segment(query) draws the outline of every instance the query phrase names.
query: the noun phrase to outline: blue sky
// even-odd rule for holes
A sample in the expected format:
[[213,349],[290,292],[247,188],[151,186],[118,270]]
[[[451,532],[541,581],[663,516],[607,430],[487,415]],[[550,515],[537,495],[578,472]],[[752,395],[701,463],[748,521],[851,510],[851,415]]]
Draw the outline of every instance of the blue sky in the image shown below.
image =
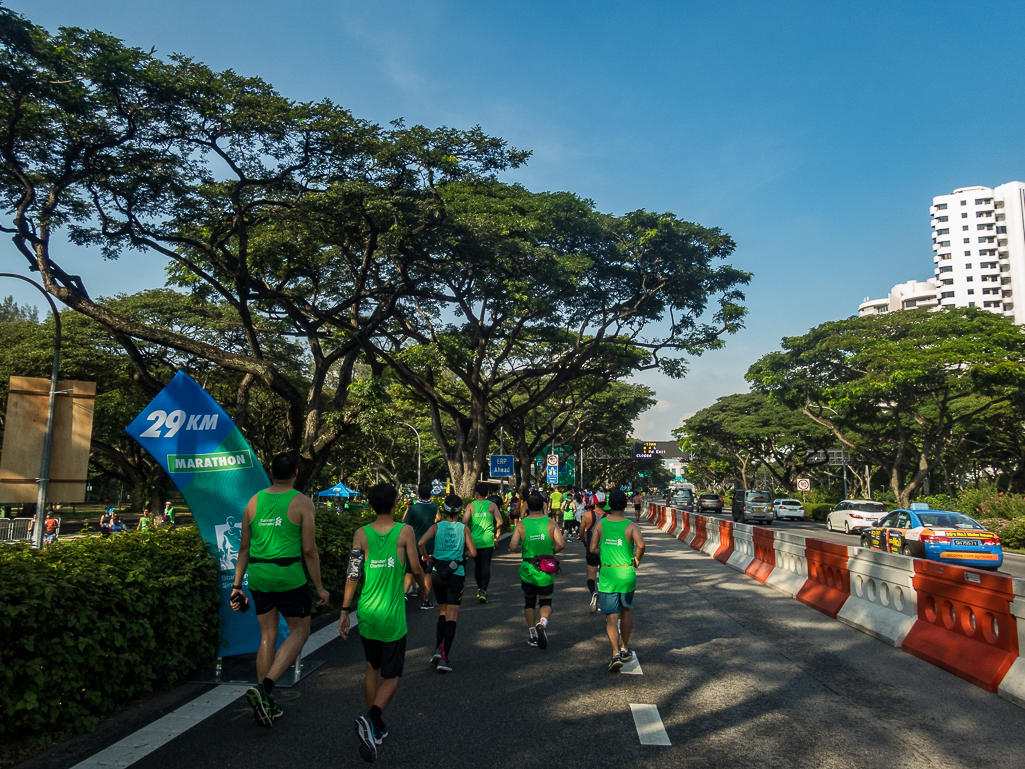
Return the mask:
[[[756,274],[748,293],[748,325],[721,350],[693,361],[690,375],[680,382],[649,374],[639,378],[655,388],[661,403],[638,423],[639,437],[664,440],[683,415],[709,405],[719,396],[746,390],[742,374],[758,357],[820,322],[852,315],[865,296],[882,297],[894,283],[931,276],[930,198],[970,184],[994,185],[1025,178],[1025,144],[1022,140],[1025,4],[1002,2],[527,2],[298,0],[291,2],[207,0],[11,0],[6,4],[47,28],[72,25],[102,29],[135,45],[190,55],[211,65],[262,77],[290,97],[309,101],[328,97],[366,119],[464,127],[475,125],[535,154],[527,167],[509,177],[535,190],[570,190],[592,199],[604,211],[667,210],[703,225],[722,227],[739,243],[732,264]],[[161,282],[160,264],[128,270],[83,252],[74,265],[101,294],[137,290]],[[0,266],[25,272],[12,248],[0,249]],[[38,303],[22,290],[4,286],[0,292]]]

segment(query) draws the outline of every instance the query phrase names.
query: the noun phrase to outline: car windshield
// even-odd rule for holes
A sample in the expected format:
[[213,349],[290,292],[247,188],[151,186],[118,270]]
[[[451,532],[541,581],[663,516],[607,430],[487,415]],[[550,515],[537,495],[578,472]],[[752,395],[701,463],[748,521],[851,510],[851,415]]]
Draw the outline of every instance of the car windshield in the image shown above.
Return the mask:
[[859,512],[878,513],[882,514],[886,512],[885,506],[878,503],[856,503],[851,505],[851,509]]
[[753,492],[748,495],[748,501],[755,502],[769,502],[769,494],[762,492]]
[[957,513],[942,511],[936,511],[934,512],[917,512],[916,514],[924,526],[967,529],[985,529],[982,525],[973,519],[965,515]]
[[780,500],[780,505],[796,506],[800,506],[801,503],[799,501],[791,499]]
[[717,494],[711,494],[707,493],[701,495],[699,499],[709,499],[718,501],[719,497]]

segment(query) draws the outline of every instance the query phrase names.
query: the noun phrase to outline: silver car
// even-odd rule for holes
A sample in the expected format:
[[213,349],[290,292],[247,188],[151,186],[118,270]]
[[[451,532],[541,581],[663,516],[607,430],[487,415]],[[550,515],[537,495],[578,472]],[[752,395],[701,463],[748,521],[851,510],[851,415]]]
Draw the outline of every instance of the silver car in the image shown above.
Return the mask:
[[795,499],[785,498],[773,500],[773,515],[776,520],[804,520],[805,516],[805,511],[801,502]]
[[846,534],[852,534],[873,526],[880,520],[887,515],[888,509],[884,504],[869,500],[842,500],[827,516],[826,523],[828,531],[837,531],[842,529]]

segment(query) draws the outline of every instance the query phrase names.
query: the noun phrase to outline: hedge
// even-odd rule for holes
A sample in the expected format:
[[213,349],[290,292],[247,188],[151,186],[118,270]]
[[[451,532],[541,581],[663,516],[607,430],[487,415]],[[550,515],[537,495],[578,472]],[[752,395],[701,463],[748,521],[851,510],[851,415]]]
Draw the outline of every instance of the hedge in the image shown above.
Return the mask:
[[109,538],[85,538],[58,542],[36,551],[24,545],[0,545],[0,713],[0,735],[23,737],[50,732],[79,733],[93,729],[102,717],[118,710],[132,698],[161,684],[172,683],[216,658],[219,634],[217,561],[194,526],[126,533]]

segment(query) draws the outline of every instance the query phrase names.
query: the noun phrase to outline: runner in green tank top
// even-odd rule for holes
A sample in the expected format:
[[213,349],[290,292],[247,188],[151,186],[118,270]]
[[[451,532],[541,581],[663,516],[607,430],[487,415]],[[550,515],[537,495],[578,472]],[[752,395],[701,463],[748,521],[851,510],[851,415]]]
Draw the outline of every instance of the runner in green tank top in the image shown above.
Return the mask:
[[474,558],[474,576],[478,588],[477,599],[482,604],[487,603],[487,590],[490,582],[491,562],[494,550],[503,521],[501,513],[495,504],[486,499],[488,488],[487,483],[478,483],[475,488],[476,500],[467,505],[462,518],[463,524],[469,526],[477,554]]
[[[531,561],[539,556],[551,556],[561,551],[566,546],[560,527],[544,514],[545,500],[539,493],[533,492],[527,498],[528,515],[517,523],[510,544],[510,552],[522,552],[522,560],[519,571],[525,598],[524,611],[529,633],[528,644],[544,650],[547,646],[547,630],[552,612],[552,598],[554,590],[554,575],[543,572]],[[540,602],[540,619],[536,621],[536,606]]]
[[[307,581],[307,571],[316,591],[319,605],[327,603],[330,597],[321,582],[319,558],[316,546],[313,501],[293,489],[298,472],[298,457],[290,452],[274,456],[270,469],[273,485],[259,492],[248,501],[243,518],[231,600],[232,610],[241,611],[249,606],[243,589],[248,570],[248,584],[260,628],[261,638],[256,661],[258,684],[248,690],[246,695],[257,723],[269,728],[283,714],[271,695],[276,682],[294,662],[309,636],[313,599]],[[289,637],[277,648],[279,616],[284,618],[289,630]]]
[[354,536],[338,631],[345,640],[349,635],[352,604],[361,573],[366,577],[359,601],[359,629],[366,660],[364,690],[368,712],[355,720],[355,726],[360,742],[359,753],[365,761],[374,762],[380,745],[389,732],[383,720],[383,712],[393,698],[403,671],[406,645],[406,627],[404,589],[405,566],[408,562],[425,602],[428,597],[425,576],[418,556],[412,527],[396,522],[394,518],[399,498],[398,490],[390,484],[378,484],[368,491],[367,500],[377,516],[374,522],[357,530]]
[[600,554],[599,601],[602,613],[606,615],[606,629],[613,653],[607,669],[611,672],[617,671],[633,656],[628,646],[632,628],[632,606],[636,583],[636,569],[639,565],[645,550],[644,540],[636,523],[626,520],[625,513],[627,498],[624,492],[617,489],[609,493],[608,500],[610,511],[596,526],[590,548],[592,553]]

